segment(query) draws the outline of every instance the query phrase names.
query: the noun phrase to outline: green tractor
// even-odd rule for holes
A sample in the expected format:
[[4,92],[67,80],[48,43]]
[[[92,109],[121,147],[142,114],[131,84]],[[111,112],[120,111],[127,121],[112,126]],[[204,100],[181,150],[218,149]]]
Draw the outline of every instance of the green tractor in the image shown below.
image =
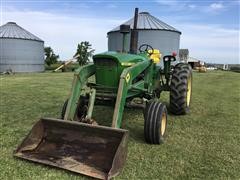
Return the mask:
[[[136,29],[138,10],[136,10],[134,28],[131,33],[131,38],[130,53],[127,53],[124,46],[122,52],[107,52],[95,55],[93,58],[93,64],[86,65],[81,67],[75,72],[71,91],[68,99],[63,106],[61,115],[61,119],[45,118],[40,119],[33,127],[29,134],[20,145],[15,152],[15,156],[32,161],[58,167],[89,176],[101,179],[108,179],[117,175],[123,167],[127,154],[127,147],[128,131],[121,128],[124,109],[129,103],[137,107],[137,104],[132,103],[136,98],[142,99],[142,103],[144,122],[144,134],[146,142],[150,144],[160,144],[164,142],[167,126],[167,106],[159,101],[160,95],[163,91],[170,91],[170,96],[169,109],[172,114],[180,115],[188,113],[191,99],[192,83],[192,72],[190,67],[186,64],[180,63],[174,66],[171,64],[176,60],[175,56],[169,55],[163,57],[163,68],[157,65],[160,60],[161,53],[149,45],[145,44],[140,46],[137,54],[137,29]],[[100,126],[96,120],[92,118],[92,113],[95,105],[115,105],[111,126],[112,127]],[[123,24],[120,28],[124,36],[123,41],[124,45],[126,41],[126,34],[130,32],[130,27]],[[91,76],[95,76],[95,82],[88,81]]]

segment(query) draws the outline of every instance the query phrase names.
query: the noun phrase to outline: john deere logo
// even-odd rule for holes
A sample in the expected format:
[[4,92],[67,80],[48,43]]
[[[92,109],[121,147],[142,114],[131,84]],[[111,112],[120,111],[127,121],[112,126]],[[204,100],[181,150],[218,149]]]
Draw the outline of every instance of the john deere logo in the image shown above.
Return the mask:
[[129,72],[126,76],[126,82],[128,83],[130,79],[130,75]]

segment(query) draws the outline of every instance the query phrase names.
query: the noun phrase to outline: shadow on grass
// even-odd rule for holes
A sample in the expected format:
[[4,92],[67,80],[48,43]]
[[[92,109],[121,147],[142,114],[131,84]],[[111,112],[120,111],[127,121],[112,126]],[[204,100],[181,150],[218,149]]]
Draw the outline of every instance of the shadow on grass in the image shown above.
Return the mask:
[[[125,129],[129,131],[130,139],[131,140],[136,141],[140,143],[145,143],[144,140],[144,130],[143,123],[144,125],[143,113],[142,109],[125,108],[124,111],[122,122],[122,129]],[[114,108],[113,107],[99,106],[95,106],[94,108],[93,117],[98,123],[99,125],[111,127],[113,115]]]
[[[137,108],[125,108],[124,111],[122,122],[122,129],[125,129],[129,131],[129,137],[130,141],[133,141],[138,143],[145,144],[144,131],[144,124],[143,109]],[[97,121],[99,125],[111,127],[113,114],[114,109],[113,107],[99,106],[95,106],[95,108],[93,114],[93,118]],[[171,114],[169,114],[168,118],[168,122],[166,135],[166,139],[168,138],[168,134],[170,134],[173,130],[175,116]]]

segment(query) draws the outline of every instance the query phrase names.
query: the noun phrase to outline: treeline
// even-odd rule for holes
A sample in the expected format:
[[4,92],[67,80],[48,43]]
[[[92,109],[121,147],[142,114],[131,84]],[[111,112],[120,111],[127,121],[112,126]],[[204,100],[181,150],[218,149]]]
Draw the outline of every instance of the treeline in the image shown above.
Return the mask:
[[[76,57],[77,61],[80,66],[87,64],[88,64],[91,58],[92,57],[95,50],[91,48],[93,47],[92,46],[88,41],[84,41],[80,43],[77,46],[76,52],[73,57]],[[54,64],[58,63],[59,59],[59,55],[55,54],[54,50],[49,46],[44,48],[45,58],[46,69],[50,69],[48,68],[49,67]]]

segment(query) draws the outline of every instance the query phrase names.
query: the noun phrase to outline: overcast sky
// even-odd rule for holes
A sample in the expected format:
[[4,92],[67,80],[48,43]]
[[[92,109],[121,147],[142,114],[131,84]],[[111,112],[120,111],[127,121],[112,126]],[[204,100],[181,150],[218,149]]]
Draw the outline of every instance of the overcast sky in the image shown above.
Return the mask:
[[49,0],[34,1],[22,0],[15,1],[1,0],[0,16],[0,26],[10,21],[14,21],[19,25],[45,41],[45,46],[50,46],[54,49],[55,53],[60,55],[60,59],[64,60],[70,58],[74,55],[78,43],[82,41],[89,41],[97,52],[107,51],[107,32],[129,19],[133,16],[135,6],[139,7],[140,11],[148,11],[154,16],[174,27],[182,32],[180,43],[180,48],[188,48],[190,52],[190,56],[209,62],[226,63],[240,63],[239,56],[239,15],[240,1],[224,0],[226,1],[198,0],[186,0],[182,1],[170,0],[157,0],[153,1],[147,0],[125,0],[120,1],[108,0],[103,1],[101,0],[72,0],[68,1],[64,0],[53,1]]

